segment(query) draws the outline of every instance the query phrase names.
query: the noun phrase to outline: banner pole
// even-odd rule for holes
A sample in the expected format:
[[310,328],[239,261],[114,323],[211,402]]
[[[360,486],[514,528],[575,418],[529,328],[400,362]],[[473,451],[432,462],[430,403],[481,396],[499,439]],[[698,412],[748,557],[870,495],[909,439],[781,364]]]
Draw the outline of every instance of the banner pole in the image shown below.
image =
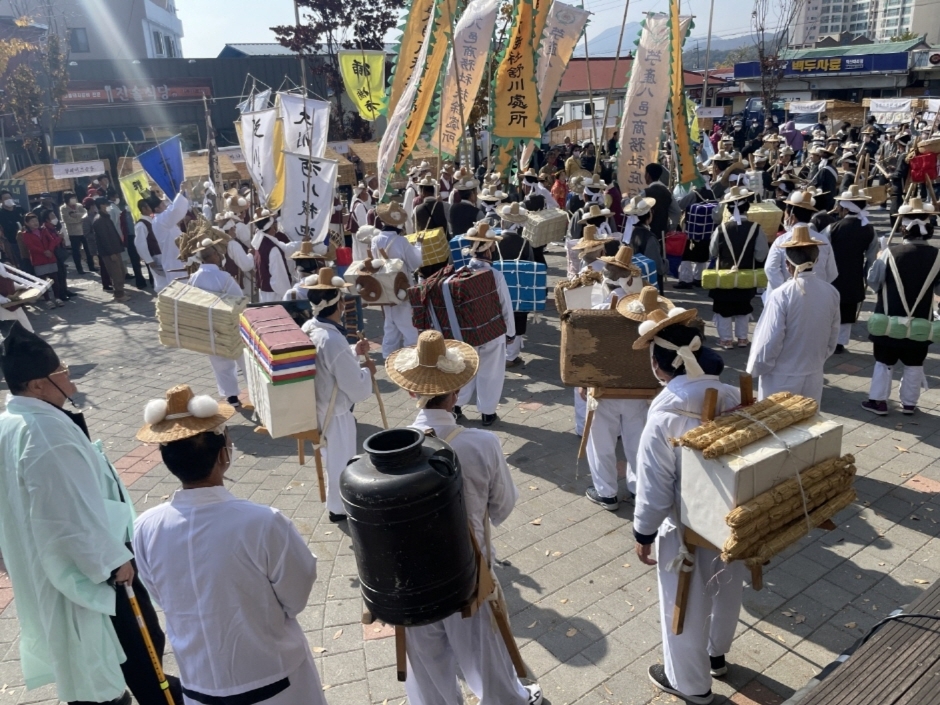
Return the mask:
[[[606,138],[606,124],[609,108],[616,79],[626,22],[630,4],[630,0],[626,0],[618,39],[616,54],[611,80],[605,103],[601,132],[602,139]],[[595,154],[597,155],[599,151],[599,145],[595,145]],[[595,164],[599,163],[600,159],[596,157]],[[608,154],[608,158],[612,158],[614,155]]]

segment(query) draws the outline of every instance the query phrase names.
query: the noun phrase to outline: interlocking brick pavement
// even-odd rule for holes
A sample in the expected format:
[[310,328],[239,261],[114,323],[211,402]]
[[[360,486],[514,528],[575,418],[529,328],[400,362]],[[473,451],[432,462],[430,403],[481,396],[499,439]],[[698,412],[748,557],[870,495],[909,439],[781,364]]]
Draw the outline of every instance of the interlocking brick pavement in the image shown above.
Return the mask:
[[[655,572],[635,559],[631,530],[632,505],[626,502],[614,513],[603,511],[582,497],[590,481],[586,462],[575,462],[579,440],[573,433],[572,392],[558,380],[558,315],[550,309],[539,323],[530,323],[524,367],[508,371],[499,421],[495,426],[521,497],[514,513],[493,535],[500,564],[497,571],[510,607],[513,629],[523,655],[552,705],[634,704],[679,702],[656,693],[646,678],[646,667],[662,657]],[[859,501],[836,517],[836,531],[816,531],[772,561],[760,592],[746,590],[727,680],[714,682],[717,703],[775,705],[785,699],[888,612],[909,601],[940,575],[940,498],[938,356],[931,354],[925,367],[930,384],[916,416],[873,417],[862,410],[873,363],[863,321],[856,325],[847,352],[827,363],[823,410],[845,425],[843,450],[857,456]],[[159,453],[134,440],[145,402],[175,383],[188,382],[196,392],[216,393],[209,363],[199,354],[163,348],[157,342],[152,295],[134,290],[129,305],[108,303],[96,278],[73,279],[81,299],[53,312],[31,312],[32,321],[71,366],[93,437],[101,437],[140,512],[167,499],[178,486],[159,462]],[[293,520],[318,558],[319,578],[300,621],[308,637],[331,705],[397,704],[404,700],[403,687],[395,680],[392,631],[360,624],[361,605],[354,557],[345,526],[331,524],[319,499],[313,462],[298,466],[294,442],[255,434],[247,412],[233,418],[230,431],[238,451],[228,479],[235,495],[277,507]],[[55,703],[51,686],[25,693],[18,661],[16,610],[6,576],[0,582],[0,703]],[[405,425],[415,417],[414,404],[379,372],[379,384],[392,425]],[[360,440],[381,428],[378,406],[372,398],[357,406]],[[699,305],[705,319],[710,317],[709,299],[700,291],[676,291],[666,290],[680,305]],[[723,352],[728,367],[722,379],[733,383],[746,361],[746,349]],[[369,310],[366,333],[375,341],[381,336],[381,317]],[[560,247],[548,253],[553,277],[564,275]],[[470,408],[468,426],[479,426],[479,416]],[[714,327],[708,322],[709,340],[714,343]],[[176,672],[171,655],[166,670]]]

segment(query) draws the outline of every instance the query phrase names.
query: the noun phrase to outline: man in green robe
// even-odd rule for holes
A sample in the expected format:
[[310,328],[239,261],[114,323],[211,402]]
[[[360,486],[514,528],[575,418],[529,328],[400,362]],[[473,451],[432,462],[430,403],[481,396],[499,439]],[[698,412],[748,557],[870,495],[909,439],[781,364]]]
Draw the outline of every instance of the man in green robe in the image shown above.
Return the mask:
[[[160,658],[166,641],[145,588],[137,580],[130,547],[135,513],[127,491],[101,449],[100,441],[91,443],[83,416],[62,409],[77,389],[50,345],[17,323],[3,323],[0,365],[10,392],[0,419],[0,549],[12,582],[20,628],[20,658],[27,690],[55,682],[59,699],[68,703],[130,703],[125,683],[141,705],[165,705],[165,700],[122,585],[132,583]],[[177,704],[182,702],[177,679],[173,678]]]

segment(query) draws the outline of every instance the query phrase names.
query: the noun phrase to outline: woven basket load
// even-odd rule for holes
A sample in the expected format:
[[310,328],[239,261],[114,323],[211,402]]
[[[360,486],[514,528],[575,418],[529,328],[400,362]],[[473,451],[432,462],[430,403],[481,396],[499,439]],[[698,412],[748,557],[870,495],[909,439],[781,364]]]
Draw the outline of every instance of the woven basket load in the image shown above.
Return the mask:
[[156,309],[159,340],[162,345],[233,359],[241,355],[244,347],[239,331],[239,317],[249,303],[247,297],[220,296],[175,280],[158,294]]
[[422,244],[422,267],[443,263],[448,261],[450,257],[450,245],[448,241],[443,228],[438,228],[430,230],[422,231],[406,235],[408,242],[413,245],[417,242],[419,237],[423,235]]
[[722,549],[722,561],[744,560],[751,565],[762,565],[850,504],[857,497],[853,485],[856,470],[853,455],[845,455],[840,458],[832,458],[799,472],[799,478],[792,477],[728,513],[725,520],[732,531]]
[[[762,201],[764,202],[750,204],[747,214],[747,219],[753,223],[758,223],[768,240],[772,242],[777,236],[783,216],[783,212],[771,201]],[[722,222],[726,222],[732,219],[733,208],[725,208],[722,220]]]
[[522,234],[530,243],[532,247],[542,247],[552,242],[558,242],[564,239],[569,223],[567,214],[561,209],[550,209],[528,213]]
[[275,385],[290,384],[314,378],[316,370],[316,348],[284,307],[277,305],[247,308],[240,318],[240,332],[251,355],[262,369],[269,382]]
[[738,409],[691,430],[675,442],[680,445],[701,451],[706,459],[713,459],[734,452],[775,432],[814,416],[818,410],[818,404],[813,399],[785,392],[779,392],[746,408]]
[[918,143],[918,148],[921,153],[929,153],[940,154],[940,137],[936,137],[934,138],[924,139]]
[[660,385],[652,373],[648,350],[633,350],[633,343],[637,340],[639,323],[626,318],[614,310],[570,309],[561,314],[561,349],[560,370],[563,383],[568,386],[598,387],[617,389],[659,389]]

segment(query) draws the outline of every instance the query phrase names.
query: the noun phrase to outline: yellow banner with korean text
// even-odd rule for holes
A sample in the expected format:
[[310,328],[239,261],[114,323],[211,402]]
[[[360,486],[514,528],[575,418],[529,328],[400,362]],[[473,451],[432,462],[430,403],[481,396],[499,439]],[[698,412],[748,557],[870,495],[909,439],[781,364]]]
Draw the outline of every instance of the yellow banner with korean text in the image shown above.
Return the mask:
[[384,107],[384,114],[391,115],[395,109],[418,64],[418,57],[422,47],[428,26],[433,18],[436,0],[414,0],[407,14],[407,18],[396,54],[397,58],[388,92],[388,99]]
[[123,177],[119,181],[121,189],[129,211],[136,223],[140,218],[141,214],[137,202],[149,194],[150,185],[148,175],[143,171],[139,171]]
[[538,46],[534,40],[535,22],[533,0],[517,0],[511,35],[496,72],[491,99],[492,134],[496,140],[535,138],[541,138],[540,108],[535,77]]
[[368,121],[374,121],[382,112],[385,90],[385,51],[363,50],[340,50],[337,54],[342,79],[348,96],[358,111],[361,118]]
[[692,22],[690,17],[680,18],[679,0],[670,0],[670,45],[672,78],[671,105],[672,125],[675,136],[676,151],[678,158],[678,182],[684,185],[697,182],[699,178],[690,142],[690,128],[685,104],[684,81],[684,73],[682,61],[682,47],[691,27]]

